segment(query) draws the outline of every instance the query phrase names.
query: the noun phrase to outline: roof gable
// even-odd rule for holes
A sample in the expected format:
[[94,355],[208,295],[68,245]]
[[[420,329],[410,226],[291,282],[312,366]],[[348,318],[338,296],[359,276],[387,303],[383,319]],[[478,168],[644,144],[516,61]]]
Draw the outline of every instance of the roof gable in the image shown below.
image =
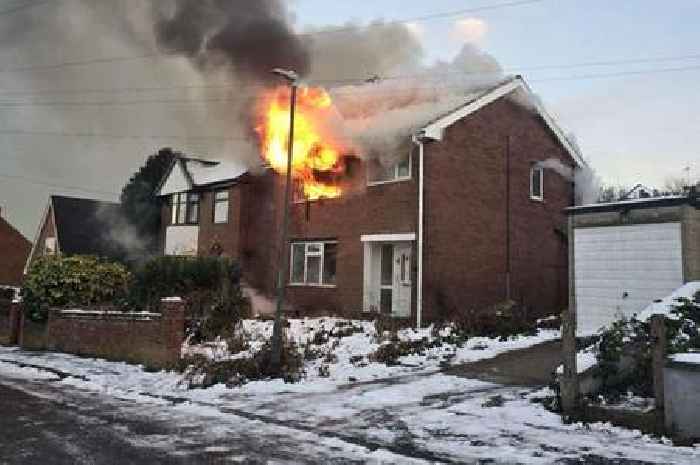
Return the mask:
[[160,188],[157,194],[159,196],[192,190],[193,185],[192,184],[191,178],[186,171],[181,159],[179,159],[174,161],[170,169],[167,173],[163,183]]
[[562,130],[551,116],[544,108],[522,77],[517,76],[486,91],[476,98],[424,126],[420,132],[423,137],[435,140],[442,140],[444,130],[460,120],[501,98],[519,90],[523,91],[523,94],[533,109],[542,119],[562,146],[580,167],[586,164],[575,145],[567,138]]

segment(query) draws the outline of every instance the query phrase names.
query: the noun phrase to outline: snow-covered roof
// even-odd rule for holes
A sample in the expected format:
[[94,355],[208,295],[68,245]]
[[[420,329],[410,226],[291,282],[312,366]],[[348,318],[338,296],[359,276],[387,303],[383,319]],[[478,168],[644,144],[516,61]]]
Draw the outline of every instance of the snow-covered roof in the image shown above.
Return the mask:
[[458,121],[497,100],[518,90],[522,91],[528,103],[532,108],[544,121],[548,127],[576,163],[582,167],[586,164],[577,148],[549,114],[521,76],[513,76],[491,88],[476,94],[468,95],[461,105],[427,123],[420,131],[423,137],[438,140],[442,139],[444,130]]
[[619,207],[632,206],[640,206],[650,204],[660,204],[667,203],[672,204],[683,203],[690,198],[686,195],[670,195],[668,196],[654,197],[644,198],[640,198],[610,202],[596,203],[567,207],[566,210],[573,212],[585,210],[612,209]]
[[237,161],[225,160],[208,160],[179,157],[173,163],[163,179],[157,191],[157,195],[162,196],[191,190],[195,188],[235,180],[248,172],[248,168],[243,164]]

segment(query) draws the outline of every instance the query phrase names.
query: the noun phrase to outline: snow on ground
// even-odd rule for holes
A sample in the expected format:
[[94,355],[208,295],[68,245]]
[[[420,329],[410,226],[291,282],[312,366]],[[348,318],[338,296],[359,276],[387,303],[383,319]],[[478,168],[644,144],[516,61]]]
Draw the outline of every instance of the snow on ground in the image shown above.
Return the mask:
[[700,353],[677,353],[679,354],[674,354],[669,357],[676,362],[690,363],[695,364],[700,364]]
[[[413,463],[407,457],[417,457],[429,462],[468,462],[547,464],[567,459],[587,461],[589,457],[626,458],[652,463],[700,464],[700,449],[675,447],[637,432],[604,424],[564,424],[559,416],[532,401],[551,392],[505,386],[438,373],[436,369],[445,355],[454,354],[453,360],[479,360],[555,338],[559,332],[546,330],[533,337],[522,337],[504,341],[482,338],[469,339],[463,348],[449,345],[426,350],[424,354],[403,357],[400,365],[389,367],[366,359],[381,343],[371,323],[349,322],[326,318],[290,321],[289,338],[302,345],[312,340],[320,329],[331,331],[346,330],[351,325],[363,330],[341,338],[330,338],[321,348],[333,348],[338,360],[331,365],[329,378],[317,374],[319,360],[312,360],[306,365],[307,376],[300,383],[286,384],[282,380],[256,381],[231,390],[220,384],[207,389],[188,390],[182,381],[182,375],[172,372],[149,373],[137,366],[54,353],[32,353],[13,348],[0,348],[0,380],[19,379],[42,383],[43,372],[34,368],[19,368],[16,363],[47,367],[73,375],[59,380],[52,374],[49,380],[52,387],[99,393],[106,397],[131,400],[169,416],[182,415],[216,417],[221,421],[200,421],[208,436],[226,435],[226,425],[244,421],[255,434],[282,434],[286,437],[309,437],[310,442],[319,441],[328,449],[359,450],[355,458],[380,463]],[[271,323],[249,320],[244,326],[255,346],[271,334]],[[214,358],[231,357],[222,342],[209,351],[201,347],[186,347],[185,351],[205,351]],[[402,340],[430,337],[431,330],[402,330],[399,335]]]

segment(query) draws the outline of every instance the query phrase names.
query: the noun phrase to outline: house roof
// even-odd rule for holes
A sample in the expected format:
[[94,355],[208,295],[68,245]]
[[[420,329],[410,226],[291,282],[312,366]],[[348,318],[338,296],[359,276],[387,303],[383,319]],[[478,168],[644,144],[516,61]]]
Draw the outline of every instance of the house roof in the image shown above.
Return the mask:
[[[161,196],[191,190],[196,188],[234,180],[247,173],[248,169],[243,164],[239,162],[227,160],[209,160],[190,158],[180,156],[175,159],[157,189],[157,195]],[[172,179],[177,176],[180,179]]]
[[458,121],[499,99],[516,91],[521,90],[527,101],[534,111],[539,115],[561,144],[580,167],[586,164],[576,145],[569,139],[551,116],[544,108],[540,101],[521,76],[512,76],[488,89],[467,95],[461,104],[434,118],[423,126],[419,133],[422,137],[435,140],[441,140],[446,129]]
[[644,198],[640,198],[593,204],[589,204],[569,207],[564,210],[570,215],[590,213],[612,212],[624,210],[663,207],[668,207],[689,204],[700,208],[700,198],[696,192],[691,191],[690,195],[674,195]]
[[22,278],[22,270],[28,254],[31,248],[31,243],[16,229],[7,221],[0,216],[0,255],[2,258],[2,266],[0,266],[0,288],[4,285],[20,285]]
[[61,254],[72,255],[78,254],[85,255],[112,256],[113,248],[109,237],[111,222],[118,216],[120,207],[118,203],[89,199],[52,195],[50,199],[55,223],[58,244]]

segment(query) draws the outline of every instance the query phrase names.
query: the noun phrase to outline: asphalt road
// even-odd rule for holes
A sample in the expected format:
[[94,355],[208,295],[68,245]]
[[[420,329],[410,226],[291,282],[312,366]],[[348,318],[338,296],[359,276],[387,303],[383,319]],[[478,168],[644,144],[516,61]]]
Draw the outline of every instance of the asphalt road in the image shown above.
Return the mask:
[[[58,386],[46,381],[21,381],[0,379],[0,465],[49,465],[116,464],[120,465],[143,464],[229,464],[234,463],[257,464],[323,464],[327,463],[354,464],[366,463],[365,448],[325,441],[317,436],[279,425],[271,425],[234,415],[191,413],[186,410],[177,412],[169,405],[113,399],[92,392]],[[225,430],[224,434],[211,434],[212,429]]]

